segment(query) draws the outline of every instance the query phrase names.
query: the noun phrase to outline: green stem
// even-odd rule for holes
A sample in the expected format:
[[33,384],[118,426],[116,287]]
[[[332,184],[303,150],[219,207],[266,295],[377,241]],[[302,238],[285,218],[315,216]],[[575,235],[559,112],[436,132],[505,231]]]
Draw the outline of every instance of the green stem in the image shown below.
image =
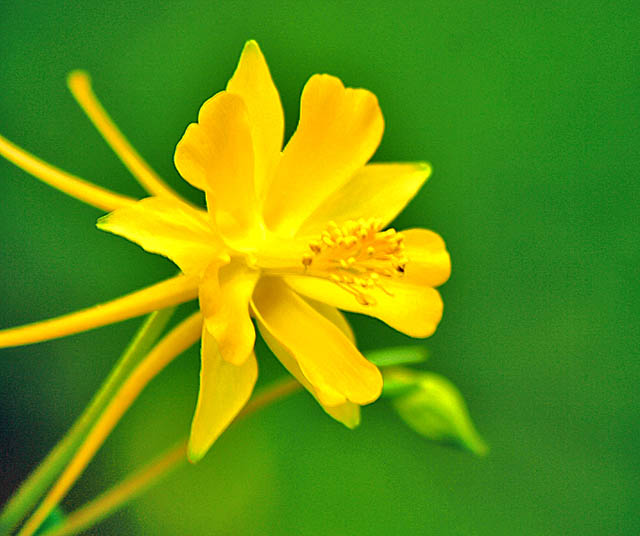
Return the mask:
[[74,452],[82,442],[95,421],[100,415],[110,399],[140,359],[144,357],[166,326],[173,313],[174,307],[150,314],[114,367],[100,389],[94,396],[90,403],[72,427],[14,494],[5,506],[0,516],[0,536],[8,536],[34,506],[54,481],[72,457]]
[[147,465],[129,476],[113,487],[104,492],[94,499],[68,515],[62,523],[49,530],[44,531],[40,536],[67,536],[76,534],[94,525],[140,494],[170,472],[176,469],[186,462],[187,442],[183,441],[164,452]]
[[[88,503],[68,515],[63,523],[47,531],[43,532],[41,536],[70,536],[78,533],[95,524],[113,513],[172,471],[176,469],[186,462],[187,440],[184,439],[126,478]],[[234,422],[239,420],[300,389],[301,385],[295,379],[286,379],[264,389],[253,398],[238,415]]]

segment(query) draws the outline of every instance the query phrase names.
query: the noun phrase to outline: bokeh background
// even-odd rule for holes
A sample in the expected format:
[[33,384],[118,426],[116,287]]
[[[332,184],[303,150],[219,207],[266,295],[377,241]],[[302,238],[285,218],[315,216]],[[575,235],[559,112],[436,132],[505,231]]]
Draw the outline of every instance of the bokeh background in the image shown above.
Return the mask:
[[[590,535],[638,533],[639,466],[638,387],[638,267],[640,3],[632,1],[448,2],[285,2],[247,1],[120,2],[4,2],[0,8],[0,132],[63,169],[135,197],[143,194],[67,94],[64,76],[75,67],[89,70],[102,101],[134,145],[174,187],[197,202],[199,196],[180,180],[172,164],[173,148],[203,101],[226,84],[246,39],[260,42],[282,95],[289,135],[296,126],[300,89],[311,74],[324,71],[377,93],[387,122],[386,134],[374,161],[429,159],[435,168],[434,176],[398,220],[397,227],[421,225],[442,233],[453,257],[453,275],[442,289],[446,313],[437,334],[427,341],[412,341],[373,320],[351,315],[362,349],[423,342],[433,355],[425,367],[447,376],[462,390],[478,429],[492,448],[486,459],[425,441],[403,425],[384,401],[365,409],[361,428],[352,432],[331,421],[305,393],[273,406],[230,429],[199,465],[182,469],[90,533],[95,534],[291,534]],[[6,327],[53,316],[103,301],[174,274],[171,263],[94,228],[99,212],[42,185],[5,161],[0,163],[0,326]],[[140,322],[135,320],[58,341],[0,351],[0,503],[58,440],[89,400]],[[197,393],[199,357],[191,350],[152,383],[109,440],[65,502],[66,509],[78,506],[187,432]],[[281,376],[284,371],[262,344],[258,350],[263,383]]]

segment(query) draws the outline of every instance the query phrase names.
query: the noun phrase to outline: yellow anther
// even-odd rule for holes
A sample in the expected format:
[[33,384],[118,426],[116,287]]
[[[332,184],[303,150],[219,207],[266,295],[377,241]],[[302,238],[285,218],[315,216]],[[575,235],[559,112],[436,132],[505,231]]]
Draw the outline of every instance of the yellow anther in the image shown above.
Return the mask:
[[404,254],[403,235],[392,229],[380,231],[382,223],[379,218],[370,218],[366,220],[362,218],[356,221],[348,221],[339,226],[334,221],[330,222],[318,238],[308,243],[310,252],[303,255],[302,262],[309,276],[326,278],[353,295],[360,304],[370,305],[377,303],[369,293],[377,289],[391,295],[384,287],[384,279],[402,276],[407,259]]

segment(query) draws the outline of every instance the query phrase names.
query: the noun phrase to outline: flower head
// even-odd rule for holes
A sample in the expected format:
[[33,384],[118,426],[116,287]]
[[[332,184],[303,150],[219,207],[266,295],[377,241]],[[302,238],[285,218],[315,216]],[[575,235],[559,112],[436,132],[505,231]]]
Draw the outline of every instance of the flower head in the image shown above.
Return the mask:
[[[442,301],[434,287],[446,281],[450,272],[449,256],[439,235],[420,228],[401,232],[385,228],[416,193],[431,172],[428,163],[367,164],[381,141],[384,123],[376,97],[368,90],[347,88],[335,76],[315,75],[304,85],[298,128],[283,149],[284,116],[278,93],[258,44],[249,40],[227,87],[202,104],[197,122],[189,125],[175,152],[175,164],[183,179],[206,194],[206,212],[179,198],[148,170],[92,97],[86,76],[78,72],[70,78],[71,89],[103,134],[140,181],[154,194],[139,201],[105,198],[98,206],[115,209],[98,221],[99,228],[123,236],[151,252],[167,256],[181,269],[181,276],[121,299],[128,300],[126,307],[116,300],[112,317],[104,323],[139,314],[158,306],[198,297],[202,316],[200,391],[190,437],[190,458],[199,460],[249,399],[258,373],[253,349],[255,340],[253,317],[264,339],[286,368],[308,389],[328,413],[351,428],[359,423],[359,407],[378,398],[383,384],[379,370],[358,352],[350,327],[338,309],[370,315],[413,337],[431,336],[442,315]],[[20,160],[21,150],[0,138],[0,152],[41,178],[53,169],[34,170]],[[60,327],[54,319],[49,332],[36,340],[98,326]],[[11,332],[19,344],[27,339],[14,329],[5,332],[11,345]]]

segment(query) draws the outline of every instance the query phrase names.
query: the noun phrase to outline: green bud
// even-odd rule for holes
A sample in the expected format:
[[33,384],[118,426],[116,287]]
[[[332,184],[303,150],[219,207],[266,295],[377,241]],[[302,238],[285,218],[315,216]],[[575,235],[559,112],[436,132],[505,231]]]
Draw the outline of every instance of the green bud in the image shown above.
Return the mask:
[[463,399],[456,387],[444,377],[430,372],[416,371],[399,367],[383,370],[384,384],[384,395],[390,397],[394,407],[405,423],[421,435],[434,441],[452,442],[467,449],[477,455],[487,454],[488,448],[477,432],[471,420]]

